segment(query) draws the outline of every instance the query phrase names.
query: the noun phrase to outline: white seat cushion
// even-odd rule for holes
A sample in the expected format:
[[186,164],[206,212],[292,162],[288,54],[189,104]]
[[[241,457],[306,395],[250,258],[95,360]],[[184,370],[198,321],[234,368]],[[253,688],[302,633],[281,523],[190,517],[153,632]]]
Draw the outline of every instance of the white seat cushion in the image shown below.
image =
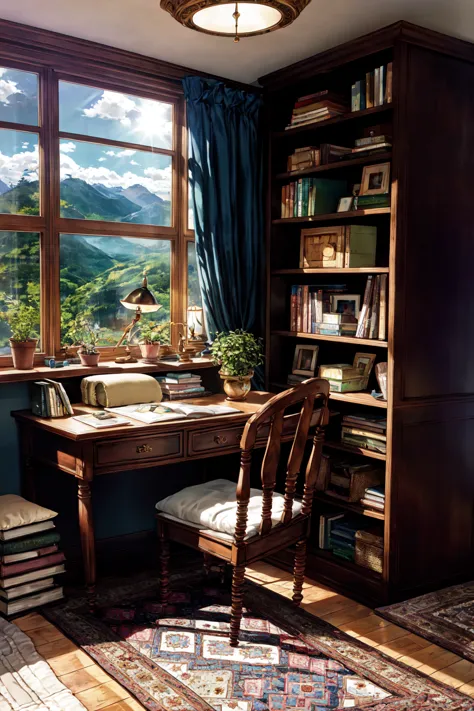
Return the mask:
[[[156,503],[156,509],[182,521],[188,522],[202,527],[233,536],[235,530],[237,509],[236,492],[236,484],[224,479],[218,479],[206,483],[188,487]],[[250,538],[258,533],[261,521],[262,509],[262,491],[251,488],[248,509],[248,517],[246,533],[246,538]],[[280,494],[274,492],[272,507],[272,526],[280,523],[285,498]],[[294,500],[292,512],[294,518],[301,510],[301,503]]]

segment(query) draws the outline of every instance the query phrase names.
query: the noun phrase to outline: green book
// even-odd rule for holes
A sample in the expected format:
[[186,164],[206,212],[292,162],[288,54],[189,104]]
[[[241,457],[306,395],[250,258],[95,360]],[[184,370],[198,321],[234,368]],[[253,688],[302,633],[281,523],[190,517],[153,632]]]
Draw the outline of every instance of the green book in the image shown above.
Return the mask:
[[339,199],[347,194],[348,189],[346,181],[342,180],[318,179],[313,179],[313,191],[315,191],[314,210],[315,215],[321,214],[336,213]]
[[60,536],[58,532],[54,531],[45,531],[44,533],[40,533],[27,537],[4,542],[0,542],[0,554],[1,556],[14,554],[37,549],[54,544],[59,542]]

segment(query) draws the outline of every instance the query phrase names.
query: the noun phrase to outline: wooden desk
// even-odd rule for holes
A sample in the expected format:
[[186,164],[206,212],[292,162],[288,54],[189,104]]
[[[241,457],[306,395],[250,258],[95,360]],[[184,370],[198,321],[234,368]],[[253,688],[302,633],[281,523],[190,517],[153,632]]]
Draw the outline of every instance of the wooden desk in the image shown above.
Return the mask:
[[[92,508],[92,483],[94,476],[206,458],[240,451],[240,440],[246,420],[273,396],[269,392],[251,392],[245,402],[227,403],[223,394],[187,401],[196,404],[224,404],[233,406],[238,414],[210,417],[194,420],[178,420],[150,425],[131,420],[129,425],[105,429],[94,429],[70,417],[53,419],[40,418],[27,411],[17,411],[12,413],[19,427],[22,467],[27,498],[34,499],[34,478],[36,465],[43,464],[77,478],[78,487],[78,510],[85,579],[88,592],[94,598],[96,574],[94,528]],[[298,415],[288,415],[285,419],[283,431],[285,440],[291,439],[295,430]],[[98,409],[82,405],[73,405],[75,414],[86,414]],[[265,446],[268,435],[268,428],[263,428],[256,446]]]

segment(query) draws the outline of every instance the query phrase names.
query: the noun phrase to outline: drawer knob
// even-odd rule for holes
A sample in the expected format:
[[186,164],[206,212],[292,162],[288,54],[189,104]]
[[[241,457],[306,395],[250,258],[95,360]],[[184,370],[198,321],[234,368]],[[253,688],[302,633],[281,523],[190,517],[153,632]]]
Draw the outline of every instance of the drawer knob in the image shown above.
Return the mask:
[[227,437],[222,435],[216,435],[214,438],[215,443],[219,445],[226,444],[227,444]]
[[142,444],[144,445],[137,445],[136,448],[136,452],[139,453],[151,453],[152,451],[152,446],[151,446],[147,444]]

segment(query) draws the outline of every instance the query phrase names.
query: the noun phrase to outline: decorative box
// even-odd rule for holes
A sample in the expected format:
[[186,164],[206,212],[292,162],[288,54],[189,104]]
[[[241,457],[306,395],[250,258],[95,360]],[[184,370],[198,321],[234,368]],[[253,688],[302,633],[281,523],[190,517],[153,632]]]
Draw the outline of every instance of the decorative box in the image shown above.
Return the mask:
[[369,531],[363,530],[358,530],[355,535],[355,563],[378,573],[383,573],[383,556],[384,552],[383,543],[383,535],[378,529]]
[[326,493],[339,499],[351,503],[357,503],[363,498],[368,487],[379,485],[383,480],[383,474],[380,469],[371,464],[355,465],[346,461],[340,462],[331,462],[330,472],[327,482]]

